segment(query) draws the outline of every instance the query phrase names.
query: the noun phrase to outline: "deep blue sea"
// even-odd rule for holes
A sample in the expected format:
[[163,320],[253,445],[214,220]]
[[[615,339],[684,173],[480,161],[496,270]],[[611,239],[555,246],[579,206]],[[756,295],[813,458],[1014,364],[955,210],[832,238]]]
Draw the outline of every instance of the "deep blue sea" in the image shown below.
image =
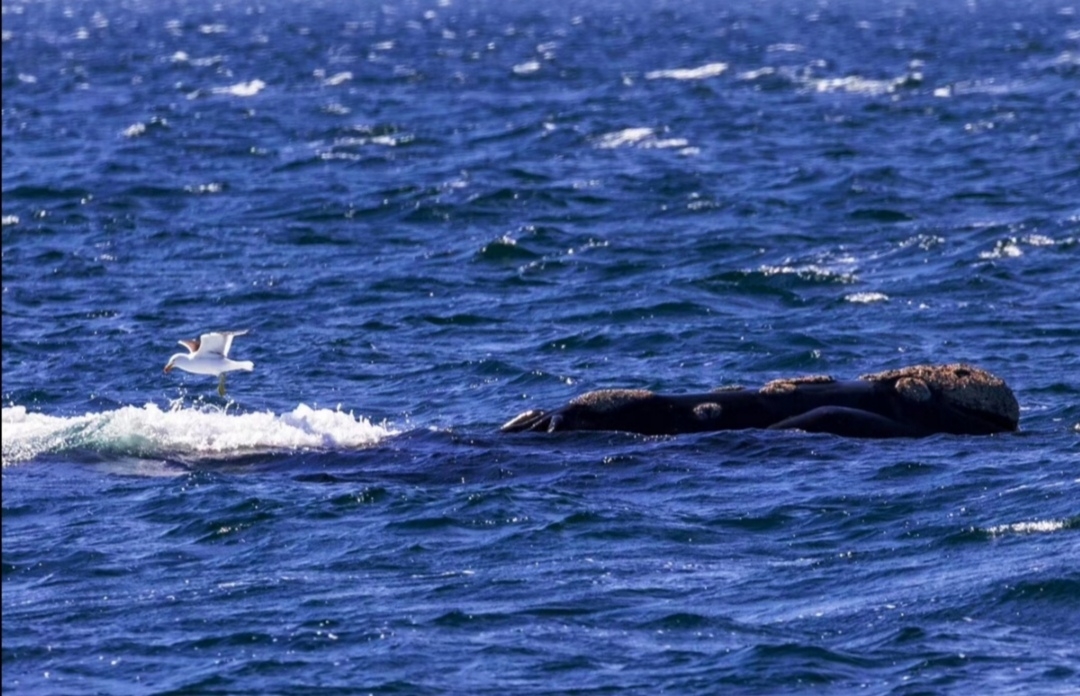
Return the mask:
[[[3,0],[2,681],[4,694],[1075,694],[1080,692],[1080,5],[1075,0],[401,1]],[[877,441],[767,430],[651,438],[623,433],[500,434],[499,425],[525,409],[555,407],[592,388],[628,387],[678,393],[822,372],[842,379],[912,364],[971,362],[1007,380],[1022,406],[1018,434]],[[182,338],[244,328],[231,353],[256,369],[230,375],[224,399],[214,378],[162,370]]]

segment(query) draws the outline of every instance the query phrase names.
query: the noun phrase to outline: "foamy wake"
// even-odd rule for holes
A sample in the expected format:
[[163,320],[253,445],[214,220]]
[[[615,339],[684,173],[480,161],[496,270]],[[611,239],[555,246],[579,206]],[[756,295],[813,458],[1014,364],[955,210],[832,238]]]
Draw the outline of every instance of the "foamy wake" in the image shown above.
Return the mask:
[[290,413],[276,414],[269,412],[231,414],[217,406],[181,407],[165,410],[152,403],[141,407],[127,406],[114,410],[69,417],[54,416],[29,412],[22,405],[2,409],[2,463],[4,467],[45,455],[80,450],[110,455],[146,458],[178,458],[188,460],[227,458],[259,452],[285,452],[301,450],[331,450],[357,448],[371,445],[396,433],[390,428],[340,410],[314,409],[301,403]]

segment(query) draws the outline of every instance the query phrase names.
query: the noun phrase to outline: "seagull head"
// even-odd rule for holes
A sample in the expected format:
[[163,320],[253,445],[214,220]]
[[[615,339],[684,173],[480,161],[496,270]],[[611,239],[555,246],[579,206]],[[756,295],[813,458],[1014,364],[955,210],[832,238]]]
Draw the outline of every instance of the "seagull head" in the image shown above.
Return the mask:
[[172,356],[164,368],[164,373],[169,373],[175,366],[178,361],[182,359],[188,359],[188,355],[181,353],[179,353]]

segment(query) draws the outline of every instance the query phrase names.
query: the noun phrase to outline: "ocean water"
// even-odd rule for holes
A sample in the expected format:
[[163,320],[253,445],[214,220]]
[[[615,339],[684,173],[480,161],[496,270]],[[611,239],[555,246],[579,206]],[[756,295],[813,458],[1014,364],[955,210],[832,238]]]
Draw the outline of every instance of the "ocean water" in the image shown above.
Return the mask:
[[[3,692],[15,694],[525,694],[664,693],[1069,694],[1080,690],[1080,6],[1071,0],[491,2],[480,0],[268,2],[3,0]],[[1022,406],[1018,434],[873,441],[791,432],[745,431],[671,437],[594,433],[500,435],[498,425],[525,409],[554,407],[591,388],[636,387],[676,393],[818,372],[848,377],[917,363],[970,361],[1006,379]],[[224,399],[211,378],[161,370],[180,340],[214,329],[248,329],[232,350],[256,370],[230,375]]]

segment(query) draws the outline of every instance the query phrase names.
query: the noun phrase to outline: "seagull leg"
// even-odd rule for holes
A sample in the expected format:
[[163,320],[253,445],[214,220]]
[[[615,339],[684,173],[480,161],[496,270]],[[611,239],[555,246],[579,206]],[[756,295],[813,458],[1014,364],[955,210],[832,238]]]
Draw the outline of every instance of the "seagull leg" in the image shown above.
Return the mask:
[[223,372],[219,377],[218,391],[219,396],[224,397],[226,392],[225,387],[225,375]]

